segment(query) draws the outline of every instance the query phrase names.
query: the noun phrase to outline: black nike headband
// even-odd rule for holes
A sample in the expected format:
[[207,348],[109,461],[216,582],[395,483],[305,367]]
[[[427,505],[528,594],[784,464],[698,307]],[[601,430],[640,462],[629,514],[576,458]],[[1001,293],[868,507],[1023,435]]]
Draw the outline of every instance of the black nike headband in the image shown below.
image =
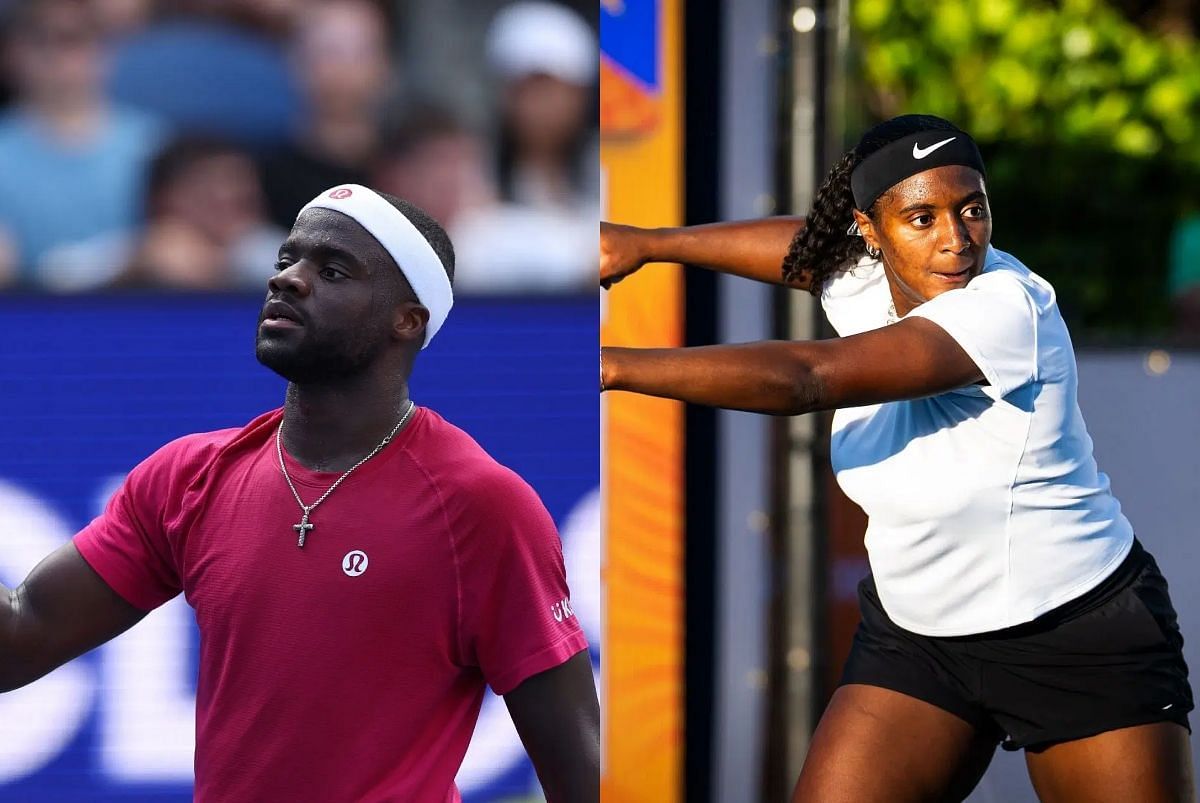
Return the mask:
[[888,189],[911,176],[929,169],[950,165],[968,166],[985,175],[983,160],[975,143],[966,133],[954,130],[926,130],[903,137],[870,154],[851,172],[851,186],[856,208],[865,211]]

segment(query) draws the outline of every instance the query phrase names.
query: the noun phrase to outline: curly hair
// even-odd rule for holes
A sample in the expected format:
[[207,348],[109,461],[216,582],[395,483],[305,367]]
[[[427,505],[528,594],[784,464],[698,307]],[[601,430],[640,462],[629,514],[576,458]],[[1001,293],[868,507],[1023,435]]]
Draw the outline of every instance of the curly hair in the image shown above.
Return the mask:
[[[857,145],[838,160],[816,192],[811,210],[793,238],[782,264],[783,278],[788,282],[808,279],[810,291],[817,296],[827,280],[859,259],[866,251],[862,237],[848,234],[847,229],[853,221],[854,200],[851,188],[851,173],[866,157],[890,143],[909,135],[923,131],[961,130],[947,120],[931,115],[902,115],[880,123],[864,133]],[[863,212],[873,219],[878,200]]]

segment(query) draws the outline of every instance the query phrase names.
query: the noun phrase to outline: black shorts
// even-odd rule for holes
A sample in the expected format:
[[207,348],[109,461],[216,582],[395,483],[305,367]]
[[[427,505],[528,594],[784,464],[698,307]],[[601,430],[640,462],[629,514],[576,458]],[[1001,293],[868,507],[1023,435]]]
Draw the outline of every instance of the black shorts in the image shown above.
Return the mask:
[[1152,556],[1136,540],[1127,559],[1095,589],[1026,624],[987,633],[957,637],[930,637],[909,632],[892,622],[882,608],[870,575],[858,585],[862,618],[840,683],[870,685],[894,690],[940,707],[991,735],[1007,749],[1039,748],[1124,727],[1163,721],[1177,722],[1190,730],[1187,714],[1194,706],[1176,617],[1165,582]]

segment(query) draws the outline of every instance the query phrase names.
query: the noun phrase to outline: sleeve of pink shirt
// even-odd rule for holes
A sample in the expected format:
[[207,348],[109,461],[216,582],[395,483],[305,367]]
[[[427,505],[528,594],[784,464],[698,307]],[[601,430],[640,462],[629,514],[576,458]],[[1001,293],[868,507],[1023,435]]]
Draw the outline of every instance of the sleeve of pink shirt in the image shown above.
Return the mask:
[[532,488],[513,472],[502,468],[471,488],[459,531],[460,647],[467,661],[478,666],[495,694],[504,695],[521,684],[525,679],[559,665],[589,646],[571,606],[560,538],[548,512]]
[[163,447],[133,469],[107,505],[103,513],[75,536],[74,543],[82,556],[110,587],[133,606],[148,611],[162,605],[181,591],[179,575],[163,524],[165,517],[164,507],[170,496],[171,482],[181,444],[177,441]]

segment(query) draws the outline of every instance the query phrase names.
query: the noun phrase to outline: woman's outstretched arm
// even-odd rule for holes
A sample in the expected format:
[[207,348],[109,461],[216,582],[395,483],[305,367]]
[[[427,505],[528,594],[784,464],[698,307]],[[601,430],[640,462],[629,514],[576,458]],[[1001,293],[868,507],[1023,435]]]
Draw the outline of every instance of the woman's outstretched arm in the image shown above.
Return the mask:
[[709,406],[779,415],[795,415],[814,411],[929,396],[984,381],[982,371],[950,335],[937,324],[922,318],[911,318],[886,327],[845,338],[806,342],[770,341],[746,344],[669,349],[602,348],[602,389],[634,392]]
[[600,284],[607,288],[650,262],[675,262],[696,265],[720,272],[764,282],[809,290],[808,276],[786,283],[783,278],[782,264],[794,236],[804,222],[803,217],[773,217],[758,220],[718,223],[686,227],[651,229],[602,222],[600,233]]

